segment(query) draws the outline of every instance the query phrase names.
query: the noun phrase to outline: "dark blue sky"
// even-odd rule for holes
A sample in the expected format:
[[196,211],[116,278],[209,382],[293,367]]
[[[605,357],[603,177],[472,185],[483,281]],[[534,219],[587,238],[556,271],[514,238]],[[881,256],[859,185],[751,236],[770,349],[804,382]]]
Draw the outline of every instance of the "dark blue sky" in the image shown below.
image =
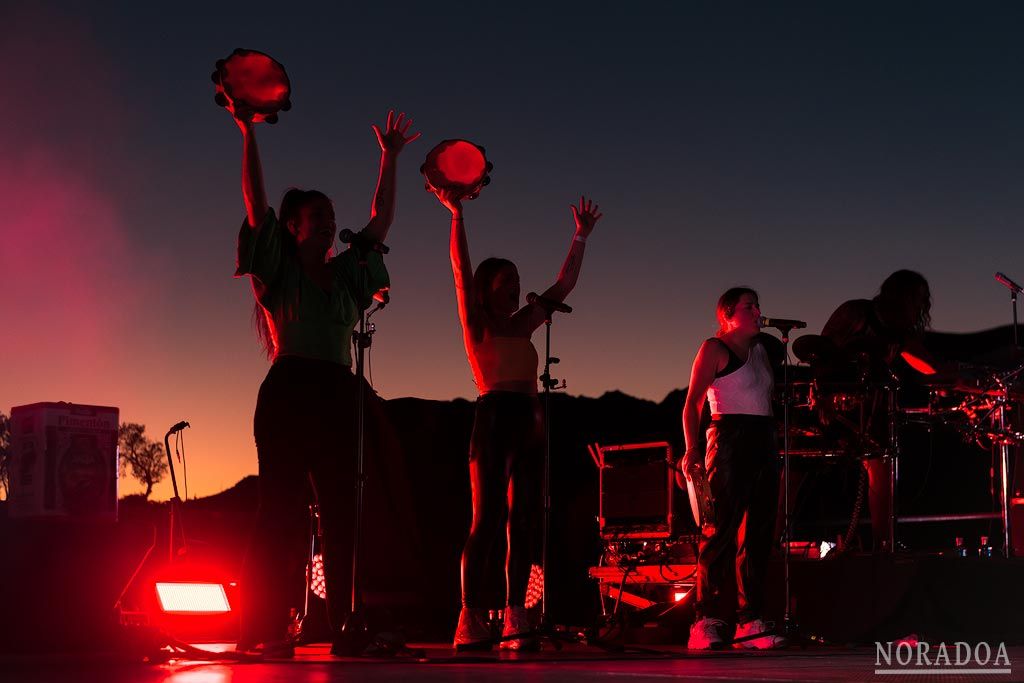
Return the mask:
[[266,367],[248,326],[252,300],[246,282],[232,280],[234,236],[243,211],[239,189],[239,136],[225,112],[213,105],[212,64],[238,46],[264,50],[284,63],[292,79],[294,109],[258,131],[270,196],[275,202],[288,186],[318,187],[334,198],[340,226],[360,227],[366,220],[379,155],[369,126],[394,106],[410,113],[423,136],[401,159],[398,215],[390,237],[393,305],[379,316],[372,371],[381,395],[445,398],[475,394],[457,323],[448,259],[446,214],[423,189],[417,170],[430,146],[447,137],[467,137],[485,146],[495,166],[492,185],[466,211],[473,259],[500,254],[519,263],[525,291],[541,290],[553,281],[573,233],[568,204],[583,191],[599,201],[605,214],[590,242],[571,317],[555,324],[556,350],[572,393],[596,395],[613,388],[654,400],[683,385],[699,340],[714,332],[713,303],[724,288],[743,282],[760,290],[765,314],[806,319],[815,332],[840,301],[874,294],[883,277],[899,267],[917,268],[933,283],[933,326],[945,330],[982,329],[1009,321],[1006,292],[991,279],[997,269],[1024,280],[1024,87],[1024,7],[1017,3],[504,3],[170,4],[8,2],[0,11],[6,125],[0,128],[0,198],[9,211],[0,258],[0,287],[10,303],[0,356],[15,360],[10,382],[0,388],[0,409],[43,399],[119,405],[124,418],[160,426],[188,417],[207,452],[224,453],[225,466],[206,478],[227,485],[255,467],[250,424],[255,393]]

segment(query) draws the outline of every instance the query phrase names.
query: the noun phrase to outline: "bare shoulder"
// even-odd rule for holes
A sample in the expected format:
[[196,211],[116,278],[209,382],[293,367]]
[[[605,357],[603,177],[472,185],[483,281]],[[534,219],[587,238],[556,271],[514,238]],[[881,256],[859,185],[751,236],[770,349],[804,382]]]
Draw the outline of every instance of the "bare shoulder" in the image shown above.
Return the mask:
[[698,351],[696,361],[712,363],[717,367],[722,363],[727,361],[729,352],[727,347],[723,341],[715,337],[705,339]]
[[705,339],[700,348],[699,353],[713,357],[720,356],[724,356],[728,355],[728,347],[722,340],[716,337],[711,337],[706,339]]

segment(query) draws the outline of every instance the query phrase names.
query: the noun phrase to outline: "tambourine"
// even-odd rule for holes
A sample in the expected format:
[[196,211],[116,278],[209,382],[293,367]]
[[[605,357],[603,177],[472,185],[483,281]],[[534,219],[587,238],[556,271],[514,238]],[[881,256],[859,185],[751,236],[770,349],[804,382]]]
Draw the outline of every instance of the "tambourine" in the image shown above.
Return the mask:
[[708,537],[714,534],[715,528],[715,519],[714,504],[711,494],[706,470],[703,465],[698,465],[692,469],[686,479],[688,495],[692,513],[696,524],[704,536]]
[[216,68],[211,77],[216,86],[215,102],[235,114],[236,106],[243,105],[254,112],[253,122],[277,123],[279,111],[286,111],[291,108],[290,95],[290,82],[283,66],[265,53],[237,47],[228,58],[216,61]]
[[487,161],[484,148],[464,139],[444,140],[430,151],[420,169],[426,180],[425,190],[435,192],[440,189],[452,189],[464,191],[464,199],[476,199],[482,188],[491,182],[489,175],[494,165]]

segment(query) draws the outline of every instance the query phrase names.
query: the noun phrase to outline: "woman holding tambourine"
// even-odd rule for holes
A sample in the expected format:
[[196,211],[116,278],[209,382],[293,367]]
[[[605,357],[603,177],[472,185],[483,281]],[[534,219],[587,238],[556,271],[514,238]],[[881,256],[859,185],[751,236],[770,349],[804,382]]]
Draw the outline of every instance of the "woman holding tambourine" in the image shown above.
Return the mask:
[[[328,197],[319,191],[291,189],[285,194],[278,213],[268,206],[253,121],[274,120],[277,116],[238,99],[220,95],[217,101],[229,109],[243,135],[242,192],[247,215],[239,233],[236,277],[249,275],[256,301],[255,326],[273,363],[259,391],[253,425],[258,455],[260,506],[245,571],[241,649],[262,647],[264,653],[286,654],[292,644],[287,641],[289,608],[301,606],[311,484],[321,511],[328,606],[332,623],[339,626],[349,599],[356,465],[356,405],[360,388],[352,372],[351,337],[360,314],[390,282],[379,250],[353,247],[334,256],[330,255],[336,232],[334,206]],[[394,217],[396,170],[399,152],[420,134],[406,136],[412,121],[389,112],[384,129],[372,126],[381,150],[379,179],[368,222],[357,239],[363,246],[383,242]],[[261,86],[267,81],[258,70],[269,58],[251,51],[236,51],[245,61],[235,67]],[[223,81],[233,65],[218,63]]]
[[[538,355],[530,339],[549,314],[539,304],[530,303],[520,309],[520,285],[517,267],[507,259],[487,258],[472,271],[463,216],[462,198],[475,195],[479,188],[427,186],[452,213],[450,249],[459,314],[468,358],[479,390],[469,456],[469,466],[473,504],[472,527],[462,555],[462,608],[455,637],[456,650],[490,649],[491,645],[487,614],[494,601],[487,591],[500,564],[490,560],[507,525],[509,547],[506,565],[507,595],[503,636],[507,637],[531,631],[524,602],[532,565],[540,563],[541,549],[543,455],[544,443],[541,407],[537,394]],[[561,303],[576,286],[587,240],[600,216],[596,205],[582,197],[577,205],[571,205],[575,228],[568,255],[555,283],[543,293],[543,297]],[[502,647],[515,649],[539,646],[537,639],[514,638],[502,641]]]

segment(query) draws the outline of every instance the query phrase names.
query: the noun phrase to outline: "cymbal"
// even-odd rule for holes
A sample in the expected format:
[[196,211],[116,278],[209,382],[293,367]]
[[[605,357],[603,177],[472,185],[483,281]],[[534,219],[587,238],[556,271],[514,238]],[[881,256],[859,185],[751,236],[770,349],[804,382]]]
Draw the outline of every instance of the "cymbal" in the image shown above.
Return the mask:
[[1004,389],[991,382],[971,382],[966,381],[958,383],[954,388],[953,386],[954,391],[969,395],[977,396],[1004,397],[1011,401],[1020,401],[1024,400],[1024,389],[1018,385],[1017,386],[1011,385]]
[[923,386],[937,389],[948,388],[952,389],[961,386],[975,385],[990,377],[990,373],[982,367],[970,364],[959,363],[953,366],[941,368],[938,372],[930,375],[923,375],[918,378],[918,382]]
[[814,363],[824,359],[833,357],[837,352],[837,347],[830,339],[817,335],[803,335],[794,341],[792,347],[794,355],[801,361],[809,363]]
[[1005,397],[1012,401],[1024,401],[1024,384],[1019,381],[1009,381],[1004,389],[996,380],[998,374],[975,366],[952,371],[947,371],[920,378],[922,385],[934,391],[938,390],[948,394],[958,394],[972,396]]
[[871,337],[864,337],[851,340],[840,349],[830,338],[819,335],[804,335],[794,341],[793,348],[794,355],[801,360],[808,363],[827,362],[839,364],[846,363],[863,363],[884,362],[888,349],[887,342],[879,338]]

